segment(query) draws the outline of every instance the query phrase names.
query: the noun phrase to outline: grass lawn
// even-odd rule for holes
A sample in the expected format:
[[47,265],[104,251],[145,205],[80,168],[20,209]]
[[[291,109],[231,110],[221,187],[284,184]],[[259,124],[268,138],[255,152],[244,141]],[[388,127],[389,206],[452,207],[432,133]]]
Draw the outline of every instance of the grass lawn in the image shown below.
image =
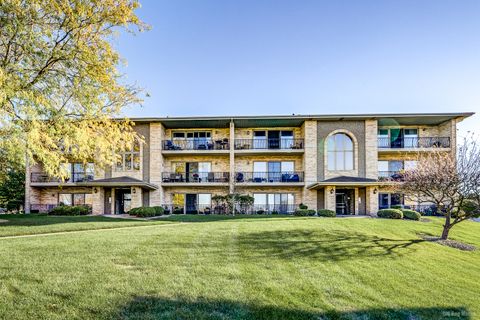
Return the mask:
[[[480,319],[480,251],[466,252],[422,240],[417,233],[440,234],[442,220],[433,218],[431,222],[421,222],[374,219],[295,217],[246,217],[230,218],[210,216],[177,216],[161,221],[136,221],[91,217],[66,218],[50,217],[6,217],[11,222],[0,224],[0,236],[68,230],[122,226],[149,225],[153,227],[107,230],[24,238],[0,238],[0,319],[239,319]],[[480,223],[465,222],[452,229],[452,238],[480,247]]]

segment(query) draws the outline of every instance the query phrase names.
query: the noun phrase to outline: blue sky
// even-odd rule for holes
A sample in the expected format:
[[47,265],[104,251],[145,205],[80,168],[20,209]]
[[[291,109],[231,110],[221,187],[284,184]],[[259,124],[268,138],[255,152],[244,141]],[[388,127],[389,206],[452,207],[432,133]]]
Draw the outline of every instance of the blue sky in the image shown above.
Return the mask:
[[[116,41],[116,47],[129,64],[121,70],[126,73],[128,81],[139,84],[150,94],[141,108],[132,108],[126,111],[127,116],[243,115],[270,114],[293,114],[408,112],[433,112],[480,111],[480,1],[408,0],[350,1],[216,0],[171,0],[167,1],[143,0],[138,15],[153,28],[149,31],[136,35],[122,34]],[[461,124],[462,135],[468,130],[475,130],[480,116],[476,116]]]

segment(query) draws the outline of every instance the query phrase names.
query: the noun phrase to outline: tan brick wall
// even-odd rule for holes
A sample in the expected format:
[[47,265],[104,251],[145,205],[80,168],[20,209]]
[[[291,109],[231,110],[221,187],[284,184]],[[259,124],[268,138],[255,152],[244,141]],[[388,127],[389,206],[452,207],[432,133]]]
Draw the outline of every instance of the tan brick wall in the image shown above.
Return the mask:
[[302,127],[302,131],[304,132],[305,149],[303,157],[303,167],[305,183],[305,187],[303,189],[303,194],[302,198],[300,202],[302,202],[312,209],[317,209],[317,191],[307,189],[307,186],[318,181],[317,163],[318,151],[317,121],[305,121]]

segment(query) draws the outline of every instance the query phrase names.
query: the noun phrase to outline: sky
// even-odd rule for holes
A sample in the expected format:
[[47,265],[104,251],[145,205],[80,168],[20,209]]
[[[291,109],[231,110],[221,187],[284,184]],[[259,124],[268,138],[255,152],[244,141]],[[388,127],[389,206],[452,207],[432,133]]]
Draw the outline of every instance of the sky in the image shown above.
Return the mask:
[[[436,0],[408,1],[380,0],[376,1],[358,0],[313,1],[305,0],[140,0],[142,6],[137,13],[142,20],[151,26],[151,30],[135,35],[123,33],[115,40],[115,47],[129,64],[121,68],[129,83],[135,83],[149,93],[141,107],[131,107],[124,114],[131,117],[234,115],[320,114],[439,112],[480,112],[480,1]],[[462,122],[459,126],[461,137],[469,131],[479,132],[480,114]]]

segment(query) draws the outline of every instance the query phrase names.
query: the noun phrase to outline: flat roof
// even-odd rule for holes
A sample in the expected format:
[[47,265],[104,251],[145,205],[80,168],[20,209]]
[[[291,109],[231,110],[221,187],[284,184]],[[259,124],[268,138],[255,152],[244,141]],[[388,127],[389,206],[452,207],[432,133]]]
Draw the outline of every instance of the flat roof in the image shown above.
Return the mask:
[[300,126],[305,120],[330,121],[378,120],[380,126],[409,125],[438,125],[446,121],[453,119],[463,120],[465,118],[472,116],[475,112],[458,112],[456,113],[392,113],[370,114],[330,114],[304,115],[298,114],[286,115],[230,116],[199,116],[177,117],[151,117],[129,118],[135,122],[160,122],[167,128],[184,128],[189,126],[201,128],[214,128],[229,127],[229,123],[233,121],[236,127],[240,128],[257,127],[281,127]]

